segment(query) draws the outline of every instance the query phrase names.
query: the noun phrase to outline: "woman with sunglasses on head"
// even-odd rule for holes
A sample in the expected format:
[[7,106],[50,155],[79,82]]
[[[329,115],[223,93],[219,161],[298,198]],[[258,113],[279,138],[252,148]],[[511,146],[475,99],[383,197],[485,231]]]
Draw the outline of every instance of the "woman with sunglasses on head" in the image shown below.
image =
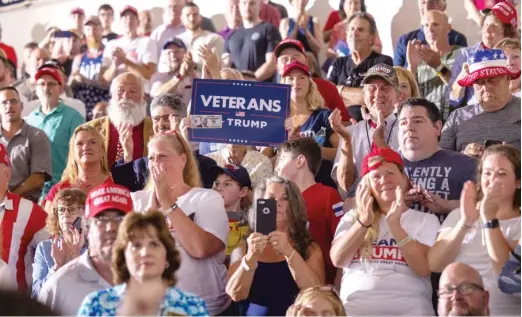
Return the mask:
[[429,253],[429,262],[432,272],[441,272],[447,266],[453,262],[462,262],[472,266],[479,272],[490,295],[489,304],[491,315],[519,315],[521,307],[520,299],[501,292],[498,286],[498,279],[504,265],[507,261],[510,253],[516,246],[520,238],[521,226],[520,212],[521,202],[521,154],[519,149],[509,145],[495,145],[485,149],[478,167],[476,187],[471,181],[466,183],[462,191],[460,202],[460,208],[451,212],[441,226],[437,241]]
[[195,316],[208,316],[209,314],[203,300],[197,296],[182,291],[176,287],[176,274],[180,266],[180,257],[174,240],[167,227],[163,213],[156,211],[142,213],[130,213],[126,215],[118,230],[118,235],[114,245],[112,260],[112,270],[116,286],[89,294],[84,300],[78,312],[78,316],[118,316],[139,315],[178,316],[182,315]]
[[229,231],[227,215],[224,206],[223,198],[214,190],[201,188],[200,176],[194,155],[187,141],[175,131],[153,135],[148,144],[149,174],[149,182],[143,191],[138,191],[132,194],[135,210],[141,212],[148,210],[161,210],[164,214],[171,232],[176,241],[176,246],[180,253],[181,265],[177,273],[178,280],[176,285],[180,290],[198,295],[204,299],[211,314],[235,315],[230,299],[225,292],[226,281],[225,250]]
[[434,315],[432,303],[432,291],[428,261],[428,251],[435,241],[436,234],[440,225],[436,216],[416,211],[407,207],[404,201],[404,195],[408,189],[409,181],[404,170],[404,164],[399,154],[388,148],[374,148],[363,160],[360,185],[357,187],[355,208],[344,215],[337,228],[330,253],[333,264],[339,268],[343,268],[343,276],[341,284],[341,297],[348,315]]
[[[267,235],[257,232],[251,233],[245,241],[232,252],[227,292],[235,302],[240,302],[243,314],[247,316],[283,316],[292,303],[300,290],[324,284],[325,275],[324,263],[321,249],[312,239],[307,227],[307,222],[304,202],[298,187],[292,182],[280,177],[272,177],[266,181],[266,187],[262,196],[265,199],[274,199],[277,205],[275,230]],[[256,220],[250,217],[250,230],[257,228]]]
[[87,248],[85,237],[85,231],[84,210],[86,195],[82,190],[69,188],[59,191],[53,201],[52,211],[47,218],[47,230],[53,237],[38,244],[35,254],[32,276],[32,296],[36,297],[45,281],[55,272],[60,268],[83,253]]
[[76,128],[69,142],[69,153],[66,167],[62,175],[61,181],[53,186],[45,198],[43,202],[44,209],[48,214],[52,214],[52,203],[56,194],[60,191],[67,188],[76,188],[87,194],[91,189],[105,183],[111,183],[113,182],[108,165],[106,152],[103,139],[99,133],[93,128],[87,125],[83,125]]
[[311,287],[300,292],[292,306],[287,310],[286,316],[347,316],[342,302],[337,291],[332,285],[326,285],[324,286]]

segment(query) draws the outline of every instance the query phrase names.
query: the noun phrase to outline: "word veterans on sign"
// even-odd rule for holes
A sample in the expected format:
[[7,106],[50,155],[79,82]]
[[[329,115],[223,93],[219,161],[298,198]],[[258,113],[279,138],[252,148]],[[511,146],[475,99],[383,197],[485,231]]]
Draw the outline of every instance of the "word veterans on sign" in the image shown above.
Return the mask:
[[193,104],[191,114],[192,128],[189,136],[192,141],[220,143],[235,143],[259,146],[275,146],[287,140],[287,133],[284,127],[284,123],[289,114],[290,94],[290,86],[270,83],[247,82],[223,80],[209,80],[195,79],[193,83]]

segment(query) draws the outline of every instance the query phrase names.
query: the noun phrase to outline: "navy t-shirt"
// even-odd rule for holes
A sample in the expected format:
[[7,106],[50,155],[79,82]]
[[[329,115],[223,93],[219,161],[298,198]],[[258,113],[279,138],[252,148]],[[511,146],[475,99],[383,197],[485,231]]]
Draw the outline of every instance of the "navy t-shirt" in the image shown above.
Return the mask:
[[[473,158],[458,152],[441,149],[430,157],[422,161],[412,162],[403,157],[405,165],[405,170],[408,176],[414,183],[431,192],[434,193],[447,200],[455,200],[460,198],[461,193],[464,183],[469,180],[474,181],[475,179],[478,162]],[[416,210],[431,213],[432,212],[418,203],[414,203],[411,207]],[[443,222],[448,214],[438,214],[439,220]]]
[[226,40],[225,43],[225,52],[229,53],[232,67],[239,70],[248,70],[255,71],[266,62],[265,55],[267,53],[273,52],[278,43],[281,41],[281,36],[277,28],[271,23],[263,22],[251,28],[245,28],[242,26],[232,32]]
[[[309,137],[314,138],[317,143],[322,147],[331,148],[333,147],[330,141],[330,136],[332,135],[333,131],[328,120],[331,111],[327,109],[320,109],[313,112],[305,123],[301,127],[300,137]],[[331,177],[331,171],[333,167],[333,161],[323,160],[316,176],[316,182],[318,182],[331,187],[336,188],[336,184]]]

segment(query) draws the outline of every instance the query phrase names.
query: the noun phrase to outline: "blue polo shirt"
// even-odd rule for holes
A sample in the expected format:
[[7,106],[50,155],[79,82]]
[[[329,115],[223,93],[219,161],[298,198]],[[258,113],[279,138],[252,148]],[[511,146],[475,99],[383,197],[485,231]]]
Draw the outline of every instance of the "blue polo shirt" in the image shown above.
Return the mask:
[[69,142],[76,127],[86,122],[83,116],[76,110],[64,104],[61,100],[59,105],[47,115],[41,112],[41,106],[30,113],[24,120],[29,124],[44,131],[49,138],[51,150],[52,176],[52,180],[45,183],[44,187],[42,191],[42,196],[45,197],[52,186],[60,180],[66,165],[69,149]]
[[[421,44],[427,44],[422,26],[421,28],[410,32],[406,34],[401,35],[398,41],[395,51],[393,64],[396,66],[407,67],[407,44],[410,40],[417,39],[423,43]],[[467,47],[468,46],[466,37],[462,34],[452,29],[448,34],[449,45],[453,46],[456,45],[463,47]]]

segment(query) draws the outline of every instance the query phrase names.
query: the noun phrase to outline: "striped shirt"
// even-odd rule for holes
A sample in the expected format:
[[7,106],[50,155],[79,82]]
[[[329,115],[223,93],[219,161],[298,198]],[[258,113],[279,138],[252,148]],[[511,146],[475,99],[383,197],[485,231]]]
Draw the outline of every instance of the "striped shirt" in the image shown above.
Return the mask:
[[474,143],[483,144],[487,140],[502,141],[521,149],[521,100],[517,97],[514,97],[500,110],[493,112],[486,112],[480,104],[472,105],[457,109],[451,113],[442,130],[440,142],[440,147],[450,150],[463,151],[469,143]]
[[38,243],[49,237],[44,229],[46,222],[47,213],[37,205],[30,201],[12,193],[8,192],[1,203],[0,201],[0,219],[2,239],[2,258],[8,265],[15,275],[18,288],[24,290],[31,284],[32,269],[32,265],[36,248]]
[[[421,96],[437,105],[441,114],[443,121],[447,119],[450,111],[449,98],[449,93],[450,85],[445,84],[437,74],[435,69],[431,68],[426,62],[422,61],[417,68],[416,75],[419,86]],[[457,52],[462,47],[454,45],[450,52],[440,58],[442,64],[446,65],[447,69],[451,70],[453,66]]]

